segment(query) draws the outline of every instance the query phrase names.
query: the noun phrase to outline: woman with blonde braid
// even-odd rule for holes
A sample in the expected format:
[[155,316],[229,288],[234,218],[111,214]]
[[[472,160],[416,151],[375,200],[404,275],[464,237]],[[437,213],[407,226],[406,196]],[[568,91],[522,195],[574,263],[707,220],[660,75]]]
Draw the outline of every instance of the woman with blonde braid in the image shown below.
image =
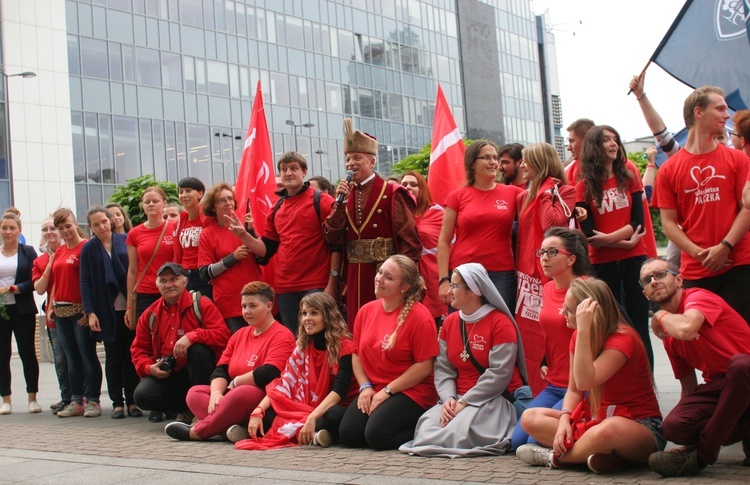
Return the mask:
[[413,438],[415,426],[420,416],[438,401],[432,376],[434,360],[438,353],[437,335],[434,320],[427,308],[419,302],[424,288],[424,282],[415,263],[404,255],[393,255],[381,265],[375,278],[375,294],[378,299],[366,304],[359,310],[354,325],[353,338],[355,350],[352,359],[353,371],[359,386],[359,396],[348,408],[341,422],[339,433],[341,441],[349,447],[371,447],[377,450],[395,449]]

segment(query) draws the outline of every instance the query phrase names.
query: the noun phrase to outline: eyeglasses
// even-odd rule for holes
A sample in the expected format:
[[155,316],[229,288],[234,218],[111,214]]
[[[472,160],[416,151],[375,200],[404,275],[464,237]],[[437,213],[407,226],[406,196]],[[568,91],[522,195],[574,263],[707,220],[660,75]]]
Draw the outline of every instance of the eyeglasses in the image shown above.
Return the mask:
[[678,275],[678,273],[668,269],[661,269],[663,270],[658,270],[649,275],[644,276],[638,280],[641,287],[645,288],[647,286],[651,284],[652,280],[660,280],[664,278],[669,274]]
[[467,286],[468,285],[460,284],[456,284],[450,283],[449,286],[451,290],[454,290],[458,288],[466,288]]
[[546,254],[550,258],[554,258],[560,253],[571,256],[572,254],[566,251],[558,249],[553,247],[548,249],[538,249],[535,253],[537,258],[542,258]]
[[230,203],[234,203],[235,199],[232,197],[228,197],[226,198],[221,198],[216,201],[217,204],[223,204]]
[[740,138],[743,136],[738,133],[734,132],[730,132],[730,135],[740,137]]
[[499,161],[500,159],[500,157],[496,155],[494,156],[488,155],[484,155],[486,156],[479,156],[474,159],[476,160],[495,161]]

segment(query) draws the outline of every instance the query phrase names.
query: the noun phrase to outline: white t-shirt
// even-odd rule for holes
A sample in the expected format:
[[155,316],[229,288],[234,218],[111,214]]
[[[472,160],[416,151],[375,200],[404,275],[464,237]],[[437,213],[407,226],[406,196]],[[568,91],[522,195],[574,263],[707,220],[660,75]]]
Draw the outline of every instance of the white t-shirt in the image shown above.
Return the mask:
[[[14,284],[18,265],[18,253],[10,257],[0,254],[0,287],[8,287]],[[8,293],[5,297],[4,305],[15,304],[15,294]]]

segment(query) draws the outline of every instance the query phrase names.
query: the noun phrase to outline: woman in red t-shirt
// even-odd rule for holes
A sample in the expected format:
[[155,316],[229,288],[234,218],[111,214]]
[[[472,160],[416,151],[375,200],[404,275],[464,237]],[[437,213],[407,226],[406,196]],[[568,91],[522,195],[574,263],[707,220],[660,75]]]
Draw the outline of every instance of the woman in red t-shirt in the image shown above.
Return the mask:
[[359,396],[346,410],[339,429],[341,441],[347,446],[360,448],[369,446],[377,450],[395,449],[412,438],[417,421],[423,412],[438,402],[432,375],[434,359],[438,354],[437,334],[434,321],[428,309],[418,301],[424,289],[424,282],[415,263],[404,255],[390,256],[381,266],[375,278],[375,296],[379,298],[364,305],[359,311],[355,320],[353,335],[355,349],[352,361],[354,374],[359,386]]
[[[62,208],[53,213],[53,221],[64,244],[55,251],[50,278],[54,283],[52,291],[52,304],[55,323],[60,341],[67,360],[68,374],[71,391],[71,402],[56,414],[59,418],[77,416],[95,417],[101,415],[100,398],[102,378],[102,369],[96,351],[96,341],[92,336],[84,316],[80,286],[80,255],[86,240],[82,237],[74,214],[70,209]],[[87,404],[83,406],[84,391]]]
[[[560,410],[567,389],[570,366],[569,353],[568,349],[573,329],[568,327],[563,311],[565,295],[572,281],[578,277],[590,276],[593,272],[588,255],[588,244],[585,235],[577,230],[561,227],[552,227],[545,232],[545,237],[536,253],[545,277],[552,279],[544,285],[542,292],[542,305],[539,316],[539,321],[544,339],[542,350],[544,359],[540,366],[540,379],[547,384],[529,404],[528,408],[540,407]],[[514,449],[529,442],[529,436],[520,425],[515,428],[512,439],[512,444]]]
[[651,453],[662,450],[666,444],[662,429],[662,418],[654,390],[654,384],[644,346],[636,332],[626,323],[615,298],[606,283],[595,278],[579,279],[572,282],[565,298],[563,310],[569,326],[576,329],[569,345],[571,366],[568,388],[561,411],[542,408],[528,409],[524,415],[523,428],[542,445],[529,444],[518,447],[516,454],[525,463],[556,468],[571,464],[587,464],[595,473],[607,473],[646,463]]
[[[162,296],[156,286],[156,272],[165,262],[173,260],[173,252],[174,238],[177,225],[164,219],[164,211],[167,201],[166,193],[159,186],[149,186],[143,192],[141,206],[148,220],[129,231],[126,240],[129,261],[127,278],[128,306],[125,316],[125,324],[134,330],[138,319],[149,306]],[[131,311],[132,299],[137,292],[137,299],[135,313],[135,321],[131,321]],[[145,267],[157,250],[149,267]],[[155,250],[159,242],[159,248]]]
[[400,183],[415,197],[417,204],[414,214],[420,241],[423,247],[422,256],[419,262],[419,270],[425,281],[426,289],[422,303],[429,309],[439,327],[440,322],[447,311],[447,306],[439,300],[438,294],[439,286],[438,279],[437,247],[443,219],[444,208],[437,204],[433,204],[433,199],[426,180],[420,173],[410,170],[403,174]]
[[645,226],[642,180],[637,167],[627,159],[625,150],[618,132],[610,126],[603,125],[590,128],[585,138],[582,157],[580,161],[581,179],[576,186],[576,204],[586,209],[589,215],[581,223],[581,228],[590,240],[590,257],[596,276],[606,282],[612,291],[617,296],[643,341],[652,366],[653,356],[649,332],[649,305],[638,282],[640,277],[640,269],[648,254],[644,237],[653,238],[653,234],[644,230]]
[[190,388],[186,397],[186,404],[199,421],[193,426],[178,421],[168,424],[165,428],[166,435],[179,440],[205,440],[215,435],[225,435],[234,424],[245,428],[253,410],[265,395],[265,387],[279,376],[294,347],[294,337],[289,330],[273,318],[274,290],[265,282],[255,281],[245,285],[241,290],[241,310],[247,325],[232,335],[211,377],[210,385],[197,385]]
[[234,212],[237,208],[237,202],[232,189],[227,183],[221,182],[208,189],[201,203],[203,214],[209,217],[201,234],[198,255],[198,264],[201,278],[211,283],[213,290],[213,300],[223,317],[228,327],[232,333],[247,325],[240,312],[240,291],[248,281],[261,281],[263,276],[253,254],[233,230],[231,226],[241,227]]
[[[289,359],[282,374],[266,388],[267,395],[252,413],[248,429],[250,439],[236,444],[237,449],[261,450],[300,445],[312,445],[329,446],[337,439],[340,422],[348,406],[357,394],[357,385],[353,380],[352,361],[353,343],[345,321],[334,298],[322,291],[305,295],[300,302],[299,323],[300,329],[296,348]],[[264,434],[263,418],[269,409],[276,415],[270,430]],[[235,430],[239,436],[249,437],[239,425]],[[228,435],[232,441],[234,437],[231,428]]]
[[435,365],[435,384],[441,401],[425,413],[417,424],[413,441],[400,446],[401,452],[430,457],[451,457],[493,455],[502,455],[510,448],[512,432],[516,424],[516,410],[511,401],[514,391],[522,386],[526,376],[520,334],[511,314],[481,263],[467,263],[456,268],[453,273],[450,287],[451,305],[458,310],[447,317],[441,329],[439,342],[440,352]]
[[439,273],[439,297],[442,303],[449,304],[450,269],[469,262],[475,262],[483,265],[509,308],[515,308],[516,283],[515,268],[512,244],[512,230],[517,211],[517,199],[522,190],[518,187],[496,183],[499,161],[496,146],[487,140],[477,140],[466,149],[464,163],[467,179],[466,186],[453,191],[445,201],[446,208],[439,238],[437,257]]
[[[542,305],[542,287],[549,279],[543,272],[535,251],[539,248],[544,236],[544,231],[551,227],[569,225],[575,205],[575,188],[568,185],[561,160],[554,147],[546,143],[528,145],[523,150],[523,159],[521,166],[529,183],[529,188],[519,196],[519,204],[516,272],[517,286],[515,316],[515,320],[520,330],[526,352],[527,366],[532,369],[538,368],[544,356],[543,349],[543,334],[539,319]],[[541,391],[545,384],[534,371],[530,377],[530,384],[535,394]]]

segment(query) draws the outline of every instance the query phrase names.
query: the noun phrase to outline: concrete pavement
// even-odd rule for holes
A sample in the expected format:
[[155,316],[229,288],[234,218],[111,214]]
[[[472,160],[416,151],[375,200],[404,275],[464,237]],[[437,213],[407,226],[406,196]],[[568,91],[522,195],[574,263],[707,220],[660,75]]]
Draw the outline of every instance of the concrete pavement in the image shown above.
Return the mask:
[[[14,401],[14,414],[0,417],[0,479],[5,483],[123,483],[139,481],[162,484],[219,483],[341,483],[381,485],[385,483],[418,484],[439,482],[536,484],[540,483],[668,483],[646,468],[608,476],[599,476],[582,469],[553,470],[527,466],[511,455],[501,457],[462,459],[418,458],[397,453],[347,449],[339,446],[329,448],[301,447],[259,452],[237,451],[229,442],[176,442],[163,433],[164,424],[149,423],[147,417],[110,420],[111,404],[107,398],[105,381],[102,394],[103,416],[98,418],[57,418],[47,407],[59,397],[52,364],[40,363],[41,371],[39,400],[45,412],[34,415],[27,413],[25,390],[20,360],[14,356],[12,362]],[[669,479],[669,483],[750,483],[750,467],[740,466],[744,457],[740,444],[723,449],[717,465],[709,467],[698,477],[691,479]],[[657,390],[663,413],[667,414],[679,398],[679,384],[673,377],[662,344],[654,338]]]

